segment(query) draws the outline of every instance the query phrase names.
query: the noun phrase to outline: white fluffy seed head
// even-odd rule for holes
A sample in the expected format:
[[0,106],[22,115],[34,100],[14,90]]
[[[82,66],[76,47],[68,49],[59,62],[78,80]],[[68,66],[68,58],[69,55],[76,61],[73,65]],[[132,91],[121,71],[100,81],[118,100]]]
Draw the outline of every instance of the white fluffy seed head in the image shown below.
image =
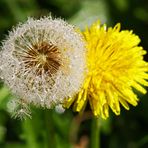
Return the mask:
[[80,34],[76,31],[74,27],[68,24],[64,21],[60,19],[52,19],[51,17],[48,17],[37,20],[29,18],[25,24],[20,24],[10,32],[8,37],[3,43],[2,50],[0,53],[0,75],[4,80],[5,84],[9,86],[13,93],[19,96],[28,103],[32,103],[36,105],[40,105],[44,107],[51,108],[51,106],[55,104],[60,103],[66,98],[73,95],[78,92],[83,82],[84,77],[85,65],[85,48],[83,40]]

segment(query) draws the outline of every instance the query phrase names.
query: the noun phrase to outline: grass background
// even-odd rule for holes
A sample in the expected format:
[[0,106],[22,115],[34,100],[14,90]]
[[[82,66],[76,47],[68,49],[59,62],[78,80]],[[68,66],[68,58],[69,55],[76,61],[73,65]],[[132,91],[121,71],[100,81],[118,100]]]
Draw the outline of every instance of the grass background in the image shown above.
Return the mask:
[[[51,14],[56,17],[60,17],[77,26],[83,30],[85,26],[90,25],[94,20],[100,19],[102,23],[105,23],[109,26],[113,26],[120,21],[122,25],[122,29],[126,29],[133,30],[141,39],[141,44],[146,51],[148,48],[148,0],[0,0],[0,40],[3,40],[8,33],[9,30],[19,22],[25,22],[28,16],[38,17]],[[7,104],[11,96],[7,88],[3,86],[2,82],[0,82],[0,148],[72,148],[70,147],[79,148],[83,148],[90,147],[91,139],[91,127],[92,119],[89,109],[82,115],[78,115],[77,113],[73,113],[71,110],[67,110],[62,114],[57,113],[55,110],[45,110],[32,108],[32,119],[23,121],[12,119],[10,113],[9,115]],[[131,107],[130,111],[125,111],[122,107],[121,116],[116,116],[110,111],[110,117],[107,121],[101,120],[100,123],[101,129],[100,134],[101,144],[101,148],[148,148],[148,94],[144,96],[138,94],[140,98],[139,106],[135,107]],[[148,56],[145,56],[145,60],[148,60]]]

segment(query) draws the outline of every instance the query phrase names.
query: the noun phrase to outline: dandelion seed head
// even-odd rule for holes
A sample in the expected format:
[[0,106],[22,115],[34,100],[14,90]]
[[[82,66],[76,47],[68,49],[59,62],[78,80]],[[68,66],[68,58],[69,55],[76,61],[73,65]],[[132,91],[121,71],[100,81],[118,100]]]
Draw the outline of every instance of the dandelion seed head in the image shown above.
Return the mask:
[[9,86],[13,93],[19,96],[23,96],[26,102],[31,103],[49,108],[54,104],[61,102],[64,98],[68,98],[69,95],[74,95],[78,91],[82,84],[84,78],[85,64],[85,48],[84,43],[80,34],[76,31],[74,27],[68,24],[64,21],[60,19],[53,19],[50,17],[46,17],[38,20],[33,19],[29,18],[25,24],[20,24],[10,32],[8,37],[3,43],[2,50],[0,53],[1,74],[0,76],[4,78],[4,82]]

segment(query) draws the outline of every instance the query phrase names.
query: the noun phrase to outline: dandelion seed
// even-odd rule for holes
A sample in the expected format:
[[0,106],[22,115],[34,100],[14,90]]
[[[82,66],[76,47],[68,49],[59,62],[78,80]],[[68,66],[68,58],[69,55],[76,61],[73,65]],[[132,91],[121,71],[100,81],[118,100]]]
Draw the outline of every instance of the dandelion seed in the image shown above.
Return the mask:
[[16,119],[17,118],[22,120],[27,118],[31,118],[31,112],[29,107],[28,104],[25,103],[24,100],[20,99],[21,100],[16,99],[12,99],[8,102],[7,106],[8,112],[11,112],[9,113],[13,116],[12,117]]
[[60,104],[55,107],[55,111],[60,114],[64,113],[65,111],[65,110],[62,105],[63,104]]
[[72,97],[63,105],[69,107],[75,101],[74,108],[77,112],[83,110],[88,100],[92,110],[95,116],[100,116],[106,119],[109,115],[109,107],[116,115],[120,115],[120,103],[125,109],[129,110],[129,106],[128,103],[136,107],[138,100],[137,96],[134,92],[133,89],[137,90],[144,94],[147,92],[144,86],[148,86],[148,82],[145,80],[148,80],[148,63],[142,59],[146,52],[141,46],[138,46],[140,40],[138,36],[127,30],[120,31],[120,24],[117,24],[114,28],[110,28],[106,29],[106,25],[101,26],[100,22],[96,22],[88,29],[83,32],[84,37],[87,43],[87,62],[88,72],[84,81],[83,87],[78,94],[76,98]]
[[20,108],[22,109],[17,110],[12,114],[12,118],[16,119],[25,120],[27,118],[31,118],[30,112],[28,112],[28,110],[23,109],[25,108]]
[[[19,25],[10,32],[8,37],[3,43],[2,50],[0,53],[0,57],[1,73],[0,77],[3,77],[5,84],[11,89],[13,93],[24,99],[27,103],[31,103],[45,107],[50,108],[55,104],[62,102],[62,100],[70,95],[72,96],[77,93],[83,83],[85,66],[85,47],[80,34],[76,32],[74,27],[68,24],[64,21],[60,19],[52,19],[51,17],[48,17],[35,20],[31,18],[24,24]],[[21,109],[19,113],[24,113]]]

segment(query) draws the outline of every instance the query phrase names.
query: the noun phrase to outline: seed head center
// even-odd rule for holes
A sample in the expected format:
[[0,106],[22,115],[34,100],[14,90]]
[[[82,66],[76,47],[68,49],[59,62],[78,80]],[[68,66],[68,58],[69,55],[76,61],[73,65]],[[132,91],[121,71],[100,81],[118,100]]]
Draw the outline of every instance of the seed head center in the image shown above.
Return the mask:
[[[16,46],[17,51],[16,49],[13,54],[13,55],[17,57],[21,61],[24,63],[26,68],[31,68],[35,69],[37,75],[41,75],[43,73],[48,73],[49,75],[54,74],[57,72],[62,64],[61,62],[62,58],[61,53],[57,46],[54,45],[50,43],[45,42],[33,44],[31,48],[26,48],[26,46],[23,47],[26,52],[25,51],[23,55],[22,52],[21,53],[19,48],[18,50]],[[22,49],[22,46],[21,47]]]
[[47,61],[47,56],[44,54],[40,54],[37,56],[37,60],[40,64],[45,65],[45,64]]
[[38,69],[37,68],[37,73],[39,74],[44,71],[45,72],[49,73],[50,74],[56,73],[61,65],[61,56],[60,56],[61,54],[59,50],[55,45],[44,42],[43,43],[36,45],[34,45],[34,51],[35,49],[36,53],[34,53],[35,60],[36,62],[32,65],[37,65]]

